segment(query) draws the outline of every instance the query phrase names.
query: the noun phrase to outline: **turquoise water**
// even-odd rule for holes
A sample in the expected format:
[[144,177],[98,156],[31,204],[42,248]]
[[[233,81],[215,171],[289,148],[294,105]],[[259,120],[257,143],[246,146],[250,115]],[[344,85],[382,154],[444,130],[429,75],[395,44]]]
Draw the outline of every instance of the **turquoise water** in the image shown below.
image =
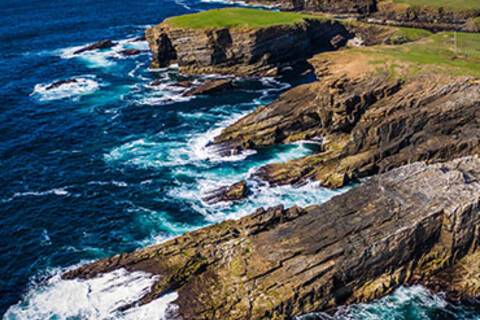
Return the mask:
[[[268,163],[297,158],[315,152],[317,145],[309,141],[274,147],[229,158],[221,157],[206,145],[224,127],[257,107],[273,100],[291,85],[286,79],[237,79],[240,89],[210,97],[186,98],[180,94],[186,89],[176,86],[176,82],[184,77],[174,68],[150,70],[148,52],[125,58],[119,53],[126,48],[147,49],[146,42],[136,40],[145,28],[169,16],[227,5],[193,0],[184,1],[152,0],[138,2],[90,1],[66,1],[60,2],[4,0],[0,5],[2,16],[0,20],[0,213],[0,312],[7,319],[159,319],[174,296],[166,296],[153,303],[124,314],[115,311],[120,304],[137,299],[155,281],[147,274],[120,271],[87,281],[62,281],[59,274],[80,264],[163,241],[174,236],[213,223],[246,215],[259,207],[281,204],[287,206],[320,203],[341,192],[324,189],[313,184],[298,188],[289,187],[267,188],[250,178],[255,169]],[[200,199],[212,189],[235,182],[246,178],[254,193],[250,199],[234,204],[207,205]],[[74,50],[100,39],[114,39],[118,44],[110,49],[74,55]],[[414,301],[412,305],[431,310],[447,310],[445,305],[427,305],[422,301]],[[67,79],[77,80],[52,90],[46,88],[54,82]],[[381,303],[368,306],[383,314],[395,314],[381,309]],[[459,319],[466,319],[462,308],[451,313]],[[392,302],[393,307],[402,309],[402,303]],[[151,86],[152,80],[160,80],[160,86]],[[440,319],[428,315],[417,319]],[[201,83],[205,77],[189,79]],[[359,309],[352,309],[353,314],[361,314]],[[391,319],[405,319],[401,315]]]

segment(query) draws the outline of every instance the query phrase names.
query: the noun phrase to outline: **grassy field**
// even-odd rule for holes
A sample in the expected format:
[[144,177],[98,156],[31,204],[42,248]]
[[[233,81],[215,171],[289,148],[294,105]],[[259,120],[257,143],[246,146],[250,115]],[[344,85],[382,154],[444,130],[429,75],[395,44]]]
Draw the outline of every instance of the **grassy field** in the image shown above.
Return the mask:
[[196,29],[203,28],[230,28],[234,27],[259,28],[277,25],[293,24],[301,22],[306,18],[316,18],[320,19],[323,17],[290,12],[276,12],[256,9],[240,8],[229,8],[225,9],[220,9],[212,10],[169,18],[165,22],[173,26],[183,28],[192,28]]
[[404,27],[399,27],[397,31],[396,31],[391,35],[389,40],[393,43],[403,43],[417,41],[423,38],[425,38],[431,36],[432,34],[431,32],[423,29],[408,28]]
[[407,66],[406,70],[410,73],[415,73],[422,70],[431,70],[456,75],[466,75],[480,77],[480,34],[476,33],[457,33],[457,40],[455,43],[455,34],[451,32],[441,32],[416,42],[411,43],[398,46],[383,46],[367,48],[359,48],[360,51],[366,52],[375,57],[375,61],[380,64],[384,61],[389,65],[396,64],[404,67]]
[[393,2],[402,4],[406,4],[414,6],[442,7],[459,10],[463,10],[480,9],[480,0],[393,0]]

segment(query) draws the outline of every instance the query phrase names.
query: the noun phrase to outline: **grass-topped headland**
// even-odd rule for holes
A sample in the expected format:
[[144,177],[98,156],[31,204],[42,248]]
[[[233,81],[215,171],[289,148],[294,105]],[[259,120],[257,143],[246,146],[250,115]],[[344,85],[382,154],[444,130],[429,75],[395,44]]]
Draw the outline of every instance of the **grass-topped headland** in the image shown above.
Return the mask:
[[321,19],[321,16],[290,12],[280,12],[246,8],[226,8],[224,9],[217,9],[211,10],[169,18],[164,22],[169,25],[180,28],[206,29],[211,28],[233,28],[237,27],[254,28],[260,28],[278,25],[288,25],[300,23],[307,18],[312,18]]
[[352,67],[359,69],[362,64],[364,70],[376,70],[380,72],[387,71],[397,77],[407,78],[420,73],[429,73],[442,74],[456,76],[472,76],[480,79],[480,34],[476,33],[457,33],[456,37],[454,32],[442,32],[419,39],[418,41],[408,43],[401,45],[385,45],[369,47],[355,48],[332,53],[320,54],[320,61],[332,59],[334,60],[355,61],[357,65]]

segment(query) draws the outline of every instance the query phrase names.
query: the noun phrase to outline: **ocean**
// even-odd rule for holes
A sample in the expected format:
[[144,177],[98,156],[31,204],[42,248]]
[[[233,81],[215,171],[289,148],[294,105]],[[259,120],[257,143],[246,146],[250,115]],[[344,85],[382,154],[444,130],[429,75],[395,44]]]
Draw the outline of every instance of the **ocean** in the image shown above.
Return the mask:
[[[126,301],[133,301],[149,288],[153,280],[147,274],[119,271],[86,281],[66,281],[59,278],[62,272],[87,262],[143,247],[210,224],[249,214],[257,208],[282,204],[304,206],[323,202],[345,190],[330,190],[311,184],[299,188],[289,187],[271,188],[249,181],[254,192],[250,199],[234,204],[207,205],[201,199],[211,190],[249,177],[259,167],[268,163],[298,158],[315,152],[319,145],[308,141],[274,147],[230,157],[220,157],[207,144],[221,129],[261,105],[267,104],[291,86],[311,79],[297,79],[293,83],[285,79],[235,79],[240,84],[237,90],[209,97],[187,98],[181,95],[186,89],[175,84],[184,78],[174,66],[163,69],[150,69],[147,44],[139,38],[147,27],[170,16],[233,5],[228,3],[196,0],[92,1],[31,1],[3,0],[0,4],[0,312],[4,319],[161,319],[166,305],[176,297],[168,295],[152,303],[122,314],[115,310]],[[339,311],[334,319],[480,319],[480,314],[467,307],[449,304],[439,295],[433,295],[422,287],[401,288],[390,296],[370,304],[353,306]],[[81,47],[103,39],[112,39],[117,44],[109,49],[73,54]],[[124,56],[122,50],[137,49],[143,51],[140,55]],[[194,77],[187,80],[201,82],[209,77]],[[314,318],[320,315],[309,315],[304,318]]]

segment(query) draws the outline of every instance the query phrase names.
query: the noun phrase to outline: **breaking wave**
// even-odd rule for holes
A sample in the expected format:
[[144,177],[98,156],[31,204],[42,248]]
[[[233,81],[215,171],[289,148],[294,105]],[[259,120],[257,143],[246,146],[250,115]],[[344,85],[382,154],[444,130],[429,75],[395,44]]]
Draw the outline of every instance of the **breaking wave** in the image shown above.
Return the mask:
[[59,80],[46,84],[37,84],[34,89],[31,95],[38,98],[41,101],[46,101],[78,97],[83,95],[92,94],[100,88],[100,84],[93,75],[87,75],[85,76],[77,77],[64,80]]
[[148,292],[158,277],[142,272],[129,272],[124,269],[120,269],[88,280],[65,280],[61,278],[62,270],[56,270],[53,276],[44,283],[33,285],[21,301],[9,308],[4,316],[4,320],[80,319],[165,319],[167,311],[175,308],[174,302],[178,296],[175,292],[167,294],[146,305],[133,307],[124,312],[117,310],[123,306],[137,301]]

